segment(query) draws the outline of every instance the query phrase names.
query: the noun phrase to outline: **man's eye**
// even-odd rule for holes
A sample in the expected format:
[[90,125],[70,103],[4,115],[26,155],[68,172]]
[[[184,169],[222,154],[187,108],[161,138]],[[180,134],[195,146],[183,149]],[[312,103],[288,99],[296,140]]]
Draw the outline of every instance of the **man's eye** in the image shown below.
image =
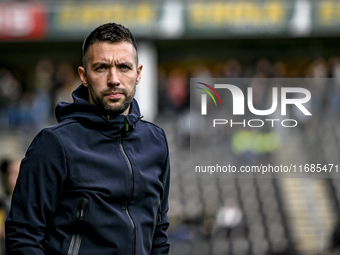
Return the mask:
[[125,65],[121,65],[120,68],[121,70],[126,71],[130,69],[129,67]]
[[97,71],[101,71],[105,70],[105,66],[100,66],[96,68]]

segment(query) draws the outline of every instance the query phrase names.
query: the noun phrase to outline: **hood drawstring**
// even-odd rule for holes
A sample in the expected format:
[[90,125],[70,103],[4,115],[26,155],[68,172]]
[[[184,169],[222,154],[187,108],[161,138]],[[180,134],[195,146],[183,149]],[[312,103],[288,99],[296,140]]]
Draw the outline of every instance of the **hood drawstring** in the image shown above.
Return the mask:
[[[126,132],[133,131],[134,125],[131,125],[127,117],[128,116],[124,116],[124,131]],[[106,116],[106,118],[103,114],[102,117],[102,118],[108,122],[109,122],[112,117],[109,115]],[[137,117],[139,120],[143,118],[145,116],[140,115],[142,116]]]
[[102,117],[105,121],[109,122],[110,121],[112,117],[110,115],[104,116],[102,113]]
[[127,117],[125,115],[125,132],[128,132],[133,130],[133,125],[130,125],[130,124]]

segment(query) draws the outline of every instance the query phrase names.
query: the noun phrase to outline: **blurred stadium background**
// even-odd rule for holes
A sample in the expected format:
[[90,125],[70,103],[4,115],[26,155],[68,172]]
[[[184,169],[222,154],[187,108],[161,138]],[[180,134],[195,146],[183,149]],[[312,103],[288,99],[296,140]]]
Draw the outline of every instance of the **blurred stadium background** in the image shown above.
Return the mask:
[[[0,0],[0,159],[10,161],[22,158],[30,142],[41,128],[55,123],[54,108],[58,101],[71,101],[70,92],[80,84],[76,69],[81,63],[81,48],[84,37],[98,25],[107,22],[118,22],[130,28],[138,40],[140,60],[144,65],[142,82],[138,85],[137,94],[144,116],[164,128],[168,136],[171,157],[172,171],[169,215],[171,222],[169,233],[172,255],[197,254],[201,255],[326,254],[335,254],[339,238],[340,184],[338,179],[253,179],[200,178],[189,170],[189,91],[190,77],[286,77],[311,77],[340,79],[340,2],[336,0],[290,0],[245,0],[231,1],[215,0],[157,1],[147,0],[109,1],[8,1]],[[258,160],[269,158],[274,162],[310,162],[317,159],[319,163],[340,163],[340,84],[329,89],[325,87],[311,88],[318,89],[317,107],[318,117],[311,122],[303,123],[300,128],[287,134],[280,147],[267,151],[244,147],[243,156]],[[231,138],[229,158],[242,160],[242,155],[233,149]],[[2,195],[3,207],[8,206],[8,193],[4,183]],[[285,151],[285,144],[293,144],[294,150]],[[265,98],[267,88],[259,88],[259,93]]]

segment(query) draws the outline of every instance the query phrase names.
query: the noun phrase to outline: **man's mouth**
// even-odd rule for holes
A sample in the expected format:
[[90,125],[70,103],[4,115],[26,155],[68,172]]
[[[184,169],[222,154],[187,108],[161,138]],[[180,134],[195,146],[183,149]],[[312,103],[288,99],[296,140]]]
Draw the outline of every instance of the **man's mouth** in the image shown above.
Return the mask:
[[107,97],[111,99],[116,99],[120,98],[123,94],[121,93],[109,93],[111,94],[106,94]]
[[109,92],[105,94],[105,96],[111,99],[117,99],[121,98],[124,94],[123,92],[116,91],[114,92]]

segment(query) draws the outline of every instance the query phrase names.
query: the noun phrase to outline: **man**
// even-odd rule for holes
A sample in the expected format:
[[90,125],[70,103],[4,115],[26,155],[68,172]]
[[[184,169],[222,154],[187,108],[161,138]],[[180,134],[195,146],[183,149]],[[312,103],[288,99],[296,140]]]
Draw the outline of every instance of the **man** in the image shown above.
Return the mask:
[[98,26],[85,40],[83,46],[83,66],[78,69],[83,84],[74,91],[72,104],[60,103],[56,109],[58,124],[41,131],[31,144],[22,163],[16,187],[13,196],[11,212],[6,222],[6,244],[8,254],[22,254],[33,255],[48,254],[111,255],[115,254],[124,255],[168,254],[169,250],[166,231],[168,227],[169,161],[168,148],[164,131],[151,123],[141,120],[138,104],[134,98],[136,84],[140,82],[142,66],[138,62],[136,42],[129,30],[120,25],[111,23]]

